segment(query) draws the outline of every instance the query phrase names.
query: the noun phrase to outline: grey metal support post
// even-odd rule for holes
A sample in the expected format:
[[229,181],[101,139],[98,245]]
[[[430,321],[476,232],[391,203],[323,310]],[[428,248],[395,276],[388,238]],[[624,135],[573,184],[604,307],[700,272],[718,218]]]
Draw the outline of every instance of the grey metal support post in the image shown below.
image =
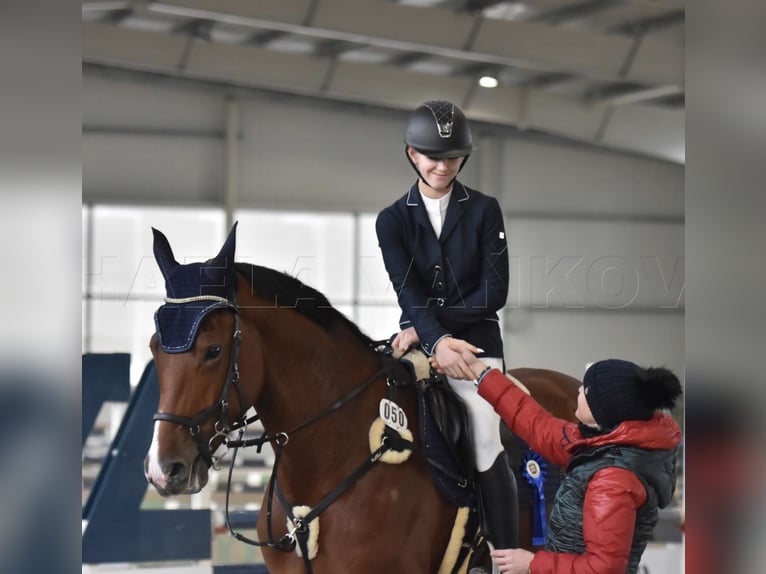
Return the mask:
[[225,104],[225,167],[225,178],[224,201],[226,221],[226,230],[232,229],[233,221],[233,213],[237,206],[239,189],[239,154],[240,150],[239,139],[240,130],[239,121],[239,101],[229,96]]

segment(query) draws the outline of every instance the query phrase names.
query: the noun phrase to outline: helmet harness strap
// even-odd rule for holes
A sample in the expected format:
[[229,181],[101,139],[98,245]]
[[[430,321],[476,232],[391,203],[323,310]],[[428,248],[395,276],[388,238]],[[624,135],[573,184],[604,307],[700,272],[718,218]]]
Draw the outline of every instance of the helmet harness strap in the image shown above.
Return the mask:
[[[415,163],[408,152],[408,147],[413,147],[409,145],[405,145],[405,155],[410,164],[411,165],[421,181],[423,181],[426,185],[432,189],[437,189],[432,186],[429,183],[425,178],[420,172]],[[470,154],[464,156],[459,169],[458,168],[458,173],[462,170],[464,166],[470,155]],[[448,187],[451,188],[457,178],[458,177],[454,177],[450,182]]]

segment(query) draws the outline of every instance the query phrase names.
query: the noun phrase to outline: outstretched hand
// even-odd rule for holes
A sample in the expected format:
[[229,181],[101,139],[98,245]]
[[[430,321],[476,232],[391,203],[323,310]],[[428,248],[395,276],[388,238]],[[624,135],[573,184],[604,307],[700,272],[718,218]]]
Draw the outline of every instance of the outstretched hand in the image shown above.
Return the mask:
[[523,549],[508,549],[492,550],[491,556],[498,569],[501,574],[528,574],[530,571],[530,563],[534,557],[534,553]]
[[444,337],[437,345],[433,354],[429,359],[430,364],[438,373],[447,375],[455,379],[474,380],[476,376],[469,365],[477,361],[475,354],[483,351],[479,348],[464,340],[451,337]]
[[464,351],[461,355],[471,370],[473,375],[472,379],[477,379],[485,369],[489,366],[474,355],[474,354],[468,351]]

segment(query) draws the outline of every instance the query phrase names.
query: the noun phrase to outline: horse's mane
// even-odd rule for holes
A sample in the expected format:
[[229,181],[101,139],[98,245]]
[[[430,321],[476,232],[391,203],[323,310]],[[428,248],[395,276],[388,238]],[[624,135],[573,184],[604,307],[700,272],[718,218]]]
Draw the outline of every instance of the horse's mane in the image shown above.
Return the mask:
[[335,308],[331,304],[325,295],[294,277],[267,267],[238,262],[234,264],[236,269],[249,283],[253,293],[267,300],[274,302],[275,306],[291,308],[328,331],[339,323],[346,326],[355,336],[368,346],[373,347],[374,341],[359,328],[356,324]]

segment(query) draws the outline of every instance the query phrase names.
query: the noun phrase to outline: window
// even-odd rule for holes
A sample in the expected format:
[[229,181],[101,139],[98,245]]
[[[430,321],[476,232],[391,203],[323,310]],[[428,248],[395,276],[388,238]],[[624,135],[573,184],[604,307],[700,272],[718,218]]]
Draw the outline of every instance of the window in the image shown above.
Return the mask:
[[151,228],[155,227],[165,233],[175,250],[175,257],[181,263],[204,260],[216,254],[225,235],[223,210],[209,209],[95,206],[83,209],[83,353],[127,352],[131,354],[131,384],[137,384],[146,365],[151,358],[148,346],[149,340],[154,330],[153,315],[164,295],[164,281],[153,257],[153,238]]
[[[102,206],[82,206],[83,269],[82,353],[126,352],[131,354],[131,383],[136,386],[151,355],[147,344],[154,330],[154,313],[165,295],[163,279],[154,259],[152,226],[167,235],[177,261],[184,263],[206,260],[217,253],[228,232],[223,210],[206,208],[173,208]],[[237,260],[273,268],[293,275],[326,295],[332,304],[355,322],[373,339],[386,339],[397,331],[399,314],[396,298],[383,265],[374,228],[375,214],[321,213],[290,211],[237,210],[233,219],[239,222],[237,236]]]

